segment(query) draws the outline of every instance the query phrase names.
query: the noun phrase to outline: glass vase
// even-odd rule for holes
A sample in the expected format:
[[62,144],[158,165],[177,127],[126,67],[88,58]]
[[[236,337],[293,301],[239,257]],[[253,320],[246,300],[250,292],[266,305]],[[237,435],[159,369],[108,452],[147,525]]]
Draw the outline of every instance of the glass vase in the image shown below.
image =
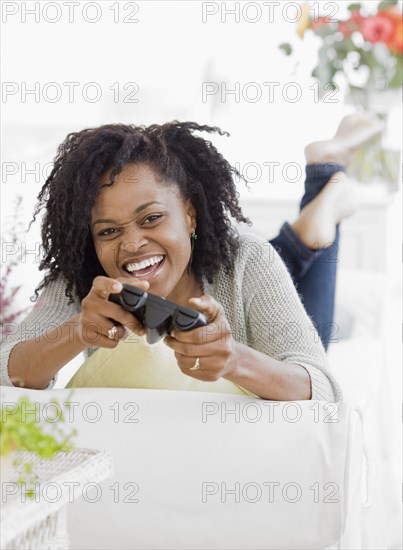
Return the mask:
[[370,89],[355,89],[350,90],[347,100],[348,103],[352,104],[359,110],[373,111],[384,123],[383,133],[377,135],[360,148],[354,156],[348,168],[349,174],[359,182],[370,184],[385,184],[391,192],[398,190],[401,158],[399,146],[399,136],[393,136],[392,122],[393,112],[401,106],[401,89],[379,91]]

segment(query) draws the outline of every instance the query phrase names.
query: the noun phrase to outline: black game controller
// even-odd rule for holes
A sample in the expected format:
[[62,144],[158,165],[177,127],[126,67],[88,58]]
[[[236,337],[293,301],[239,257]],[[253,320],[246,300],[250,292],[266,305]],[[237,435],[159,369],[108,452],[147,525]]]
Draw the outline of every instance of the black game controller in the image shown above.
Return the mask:
[[111,301],[120,305],[126,310],[130,312],[146,327],[147,333],[147,340],[149,344],[154,344],[173,329],[177,329],[183,331],[188,331],[195,328],[207,325],[208,321],[204,315],[196,310],[191,308],[178,305],[166,299],[146,292],[135,286],[124,284],[122,291],[118,294],[110,294],[108,299]]

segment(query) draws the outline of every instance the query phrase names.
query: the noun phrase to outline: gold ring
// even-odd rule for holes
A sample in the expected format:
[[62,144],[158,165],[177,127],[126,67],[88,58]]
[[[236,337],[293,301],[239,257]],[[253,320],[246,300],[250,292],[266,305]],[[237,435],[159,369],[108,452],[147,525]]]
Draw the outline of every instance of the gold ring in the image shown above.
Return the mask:
[[108,338],[114,340],[116,335],[118,331],[117,327],[115,325],[113,326],[108,331]]
[[193,366],[188,369],[192,371],[200,369],[200,359],[198,358],[196,358],[196,360]]

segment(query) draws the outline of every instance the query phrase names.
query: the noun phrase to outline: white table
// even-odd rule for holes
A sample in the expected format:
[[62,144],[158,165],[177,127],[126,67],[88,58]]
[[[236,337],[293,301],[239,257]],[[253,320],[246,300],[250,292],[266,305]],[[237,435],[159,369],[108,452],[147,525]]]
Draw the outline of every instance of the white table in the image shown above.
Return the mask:
[[[76,449],[69,452],[61,452],[52,459],[42,459],[33,453],[20,452],[18,456],[22,463],[17,468],[13,468],[7,480],[2,479],[1,490],[1,548],[13,550],[22,549],[69,549],[70,542],[66,526],[66,505],[80,497],[89,485],[93,486],[110,477],[113,471],[111,454],[102,451],[83,449]],[[35,481],[30,485],[28,477],[25,485],[18,485],[16,481],[23,464],[33,464],[33,470],[36,476]],[[31,485],[35,489],[35,495],[31,498],[26,496],[26,491]]]

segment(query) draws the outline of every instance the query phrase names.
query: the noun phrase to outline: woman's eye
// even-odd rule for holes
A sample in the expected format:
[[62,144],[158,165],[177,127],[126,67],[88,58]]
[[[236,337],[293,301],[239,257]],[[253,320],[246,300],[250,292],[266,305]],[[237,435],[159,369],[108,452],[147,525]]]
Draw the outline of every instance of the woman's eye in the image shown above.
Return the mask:
[[107,236],[113,234],[112,232],[117,231],[115,228],[108,228],[98,233],[98,236]]
[[150,215],[144,219],[143,223],[151,223],[157,220],[163,216],[161,215]]

